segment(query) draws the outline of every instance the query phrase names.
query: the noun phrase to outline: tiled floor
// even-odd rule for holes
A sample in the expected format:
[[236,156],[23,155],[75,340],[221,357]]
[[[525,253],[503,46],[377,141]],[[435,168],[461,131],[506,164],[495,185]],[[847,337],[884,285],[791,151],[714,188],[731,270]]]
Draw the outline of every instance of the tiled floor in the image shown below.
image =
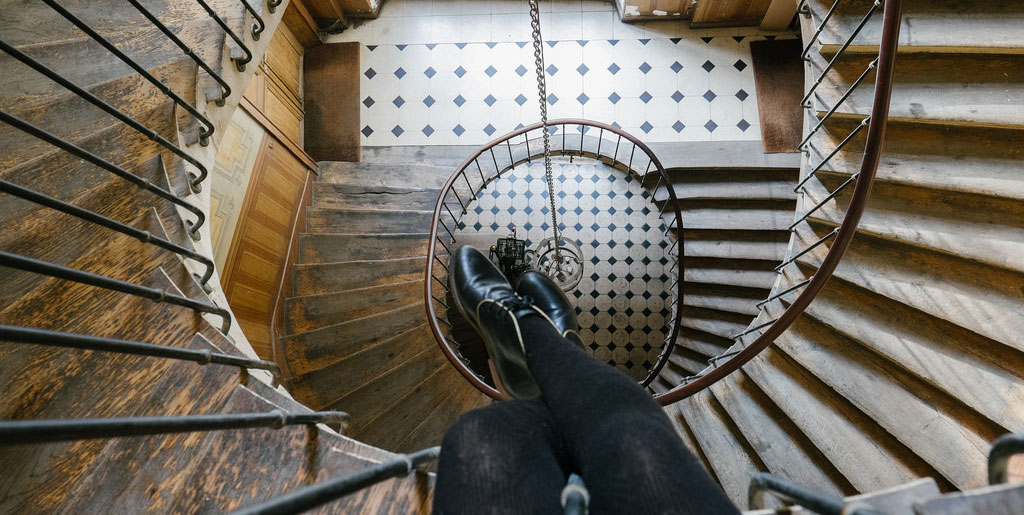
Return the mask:
[[[583,251],[584,275],[578,286],[569,296],[576,306],[581,336],[588,351],[639,380],[643,379],[656,361],[666,336],[666,321],[669,317],[671,275],[665,269],[669,262],[666,255],[668,245],[657,209],[639,181],[623,172],[590,160],[569,163],[567,158],[557,158],[553,173],[556,183],[559,224],[563,236],[576,241]],[[527,249],[550,235],[550,213],[542,163],[536,162],[512,170],[493,183],[469,206],[455,238],[473,235],[475,241],[480,236],[504,237],[516,226],[518,237],[527,240]]]
[[[631,25],[620,23],[611,2],[577,1],[544,2],[541,22],[544,40],[549,118],[575,117],[613,123],[648,142],[758,140],[760,135],[749,42],[767,37],[749,29],[690,30],[684,22],[673,21]],[[539,121],[538,94],[526,1],[445,1],[387,0],[380,18],[331,37],[329,41],[360,41],[362,143],[366,145],[481,144],[522,125]]]

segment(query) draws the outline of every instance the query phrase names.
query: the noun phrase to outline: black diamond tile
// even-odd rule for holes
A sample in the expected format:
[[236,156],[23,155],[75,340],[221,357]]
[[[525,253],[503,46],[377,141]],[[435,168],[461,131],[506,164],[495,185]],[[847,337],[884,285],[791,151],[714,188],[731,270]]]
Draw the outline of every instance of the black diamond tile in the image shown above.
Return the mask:
[[739,100],[744,101],[747,97],[748,99],[749,95],[745,90],[741,89],[736,93],[736,96]]
[[489,107],[494,105],[493,104],[498,100],[492,95],[488,94],[484,99],[484,101]]
[[514,71],[515,71],[515,73],[521,77],[528,71],[523,65],[519,65]]
[[455,69],[454,72],[456,76],[460,78],[464,76],[467,72],[461,65]]
[[738,71],[743,71],[748,65],[741,59],[736,61],[733,65]]
[[402,79],[406,74],[406,72],[401,66],[394,71],[394,74],[397,78]]
[[640,95],[639,99],[645,103],[649,103],[649,102],[653,97],[649,92],[645,91]]
[[432,96],[428,95],[428,96],[424,98],[422,102],[429,108],[430,107],[436,102],[434,98]]
[[585,93],[581,93],[577,98],[577,100],[581,105],[585,105],[589,100],[589,98]]
[[422,129],[422,133],[426,136],[430,136],[435,132],[433,128],[428,124]]
[[399,126],[401,125],[397,125],[390,131],[397,137],[404,133],[405,131]]
[[713,101],[717,96],[715,93],[710,90],[709,90],[704,94],[702,95],[704,99],[705,99],[709,102]]
[[742,131],[740,132],[745,132],[750,126],[750,125],[745,119],[741,119],[741,120],[737,125],[737,127]]
[[374,131],[369,126],[365,126],[361,131],[361,132],[365,137],[369,137]]
[[517,104],[521,106],[528,100],[524,95],[520,94],[513,100],[517,103]]
[[718,125],[713,121],[709,120],[704,126],[708,131],[713,133],[718,127]]
[[711,72],[715,67],[715,66],[711,61],[707,60],[701,67],[707,71],[707,72]]
[[678,133],[680,133],[685,127],[685,125],[680,121],[676,121],[672,126],[673,129]]
[[616,104],[621,98],[617,93],[613,92],[608,98],[608,99],[612,104]]
[[401,96],[396,96],[396,97],[392,102],[395,106],[399,108],[403,105],[404,105],[405,101]]
[[681,64],[677,61],[675,61],[670,67],[670,68],[674,73],[678,73],[684,68],[682,64]]
[[559,71],[557,67],[553,64],[550,64],[546,69],[547,74],[553,76]]
[[639,69],[643,74],[647,74],[652,68],[647,62],[643,62],[639,67]]
[[671,96],[672,99],[677,103],[679,103],[685,97],[681,92],[677,90]]
[[[553,105],[558,102],[558,98],[554,93],[550,93],[547,98],[547,102],[551,105]],[[551,128],[557,131],[557,128],[553,127]]]
[[585,76],[588,71],[589,73],[589,69],[585,64],[581,64],[576,70],[581,76]]
[[453,129],[453,131],[456,135],[460,137],[465,131],[465,129],[460,125],[462,124],[457,124]]
[[466,99],[460,95],[457,95],[453,100],[453,101],[457,106],[461,107],[466,101]]
[[363,101],[362,103],[368,108],[372,106],[375,102],[371,97],[367,96]]
[[492,126],[494,125],[489,124],[482,130],[489,136],[491,136],[496,130],[496,128]]
[[485,73],[489,76],[487,77],[493,77],[497,72],[497,68],[496,70],[493,66],[489,66],[485,69]]
[[429,67],[423,71],[424,75],[431,79],[436,73],[436,70],[432,67],[427,66]]
[[377,74],[375,70],[371,68],[368,68],[364,73],[365,76],[369,79],[371,79]]
[[606,69],[614,75],[621,69],[616,63],[613,63]]
[[645,121],[640,127],[644,132],[645,133],[649,133],[653,128],[653,127],[649,122]]

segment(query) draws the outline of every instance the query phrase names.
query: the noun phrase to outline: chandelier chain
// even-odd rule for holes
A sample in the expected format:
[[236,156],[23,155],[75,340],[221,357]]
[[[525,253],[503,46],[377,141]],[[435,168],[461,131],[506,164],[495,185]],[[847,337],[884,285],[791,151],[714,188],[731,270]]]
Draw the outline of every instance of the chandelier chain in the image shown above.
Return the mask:
[[559,234],[555,200],[550,148],[550,133],[547,123],[547,100],[543,45],[540,24],[539,4],[538,0],[529,0],[529,5],[538,90],[543,137],[544,159],[545,173],[551,212],[553,241],[555,249],[555,258],[556,270],[561,264],[561,240]]

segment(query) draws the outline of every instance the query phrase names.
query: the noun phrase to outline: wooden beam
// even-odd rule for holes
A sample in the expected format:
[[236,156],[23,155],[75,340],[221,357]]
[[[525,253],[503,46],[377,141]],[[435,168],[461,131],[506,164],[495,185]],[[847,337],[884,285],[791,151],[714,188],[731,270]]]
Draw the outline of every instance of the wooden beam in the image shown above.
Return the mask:
[[787,29],[791,23],[796,13],[798,0],[773,0],[768,9],[761,23],[760,30],[767,31],[782,31]]
[[699,0],[695,9],[691,25],[692,28],[713,27],[759,26],[772,0]]
[[316,46],[322,43],[319,33],[319,29],[313,16],[308,8],[302,0],[293,0],[289,2],[283,17],[283,22],[301,43],[304,48]]

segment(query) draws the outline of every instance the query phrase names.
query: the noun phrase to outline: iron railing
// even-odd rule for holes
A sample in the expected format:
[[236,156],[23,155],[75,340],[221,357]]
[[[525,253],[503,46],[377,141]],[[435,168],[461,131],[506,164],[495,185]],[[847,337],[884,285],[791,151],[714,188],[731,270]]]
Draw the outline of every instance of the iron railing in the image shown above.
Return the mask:
[[748,506],[751,510],[764,506],[764,497],[769,494],[788,502],[793,503],[809,511],[823,515],[885,515],[864,502],[848,502],[839,497],[821,492],[806,486],[766,473],[758,473],[753,476],[749,488]]
[[[779,280],[768,298],[758,304],[762,315],[768,313],[768,308],[784,300],[788,295],[801,291],[782,313],[766,321],[759,315],[746,330],[733,335],[734,344],[722,355],[709,360],[709,366],[695,375],[683,377],[677,386],[655,396],[662,405],[667,405],[688,397],[704,389],[738,369],[770,345],[794,323],[829,280],[856,233],[857,226],[866,206],[882,151],[890,102],[902,11],[902,0],[881,0],[873,2],[856,27],[814,79],[801,103],[802,108],[815,110],[810,101],[828,74],[851,46],[862,30],[878,11],[883,8],[882,33],[878,54],[840,98],[821,115],[801,143],[800,150],[809,155],[810,142],[871,73],[875,72],[875,87],[871,112],[823,160],[812,166],[793,191],[804,193],[806,185],[824,166],[866,128],[863,156],[860,169],[822,199],[795,217],[795,221],[789,228],[792,233],[813,214],[829,203],[851,185],[854,189],[842,223],[832,231],[805,247],[791,246],[788,257],[774,270],[781,274],[801,257],[831,241],[828,251],[812,276],[791,285]],[[807,61],[814,60],[808,55],[843,0],[836,0],[818,24],[801,55]],[[813,12],[804,0],[797,11],[809,19]],[[755,334],[756,338],[747,344],[744,340]]]
[[[513,168],[542,156],[542,146],[535,141],[544,129],[540,123],[535,123],[502,136],[481,147],[466,159],[449,178],[441,189],[433,214],[425,275],[425,301],[430,327],[442,351],[455,368],[479,390],[495,399],[504,398],[503,394],[480,378],[460,356],[460,346],[440,324],[452,327],[451,322],[438,314],[435,303],[449,309],[445,300],[447,265],[445,259],[453,250],[459,221],[480,192]],[[554,133],[552,154],[596,159],[627,173],[635,174],[645,186],[653,186],[652,192],[665,187],[667,198],[658,211],[664,225],[666,239],[675,229],[680,235],[683,225],[680,205],[666,171],[651,149],[638,139],[615,126],[587,120],[567,119],[548,121],[547,130]],[[681,310],[683,294],[683,281],[675,281],[673,287],[665,341],[658,359],[641,383],[645,387],[658,376],[672,352],[681,327]],[[665,250],[667,257],[674,259],[666,270],[674,269],[678,277],[682,277],[682,246],[678,237]]]

